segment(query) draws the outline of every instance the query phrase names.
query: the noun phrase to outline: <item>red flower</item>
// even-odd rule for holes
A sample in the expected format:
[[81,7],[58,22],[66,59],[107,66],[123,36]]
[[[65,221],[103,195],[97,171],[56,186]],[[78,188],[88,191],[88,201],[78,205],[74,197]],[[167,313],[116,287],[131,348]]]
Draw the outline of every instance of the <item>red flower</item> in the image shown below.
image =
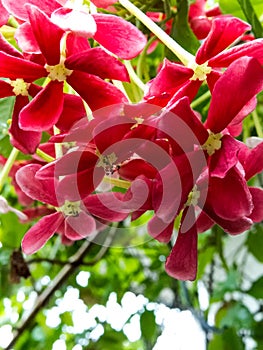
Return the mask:
[[[0,51],[0,76],[11,79],[21,79],[21,84],[30,83],[35,80],[42,77],[48,77],[51,81],[31,100],[29,104],[22,109],[19,115],[19,124],[22,129],[41,132],[50,128],[57,123],[63,110],[63,103],[64,99],[63,86],[65,80],[74,88],[89,105],[91,109],[96,109],[111,104],[121,102],[126,100],[125,96],[113,85],[104,81],[103,78],[118,79],[127,81],[128,77],[126,69],[120,62],[99,48],[85,50],[79,54],[72,55],[66,58],[60,53],[60,45],[64,32],[49,20],[48,17],[34,6],[27,6],[29,14],[30,21],[35,38],[46,60],[46,64],[42,65],[20,58],[12,56]],[[69,39],[66,48],[69,52],[73,51],[72,43]],[[96,59],[96,65],[94,65],[94,59]]]
[[122,221],[128,214],[118,213],[116,206],[116,201],[122,194],[104,193],[91,195],[85,198],[83,201],[72,199],[69,193],[63,193],[57,190],[59,182],[54,179],[38,180],[35,176],[36,172],[42,167],[37,164],[29,164],[18,170],[16,174],[16,181],[25,194],[34,199],[54,207],[54,212],[41,218],[26,234],[22,242],[23,251],[27,254],[32,254],[41,248],[56,232],[60,232],[65,239],[70,240],[79,240],[96,233],[96,217],[100,219],[104,222]]
[[154,79],[148,83],[148,89],[145,95],[145,100],[158,105],[165,106],[172,96],[181,89],[184,96],[186,95],[193,99],[203,81],[206,80],[211,91],[213,91],[214,85],[223,73],[222,68],[228,67],[230,64],[239,58],[246,56],[257,58],[262,64],[263,50],[263,39],[256,39],[244,44],[227,49],[232,44],[242,36],[246,31],[250,30],[250,25],[237,18],[229,16],[220,16],[213,19],[211,31],[207,37],[203,42],[197,52],[195,62],[190,63],[188,68],[177,63],[173,63],[165,60],[162,68]]

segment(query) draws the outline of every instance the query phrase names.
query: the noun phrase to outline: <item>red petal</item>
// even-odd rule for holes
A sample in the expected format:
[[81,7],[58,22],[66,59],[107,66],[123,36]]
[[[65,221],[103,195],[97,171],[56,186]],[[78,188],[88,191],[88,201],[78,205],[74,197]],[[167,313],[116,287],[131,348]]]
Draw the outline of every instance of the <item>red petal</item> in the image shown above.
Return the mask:
[[239,146],[239,142],[235,140],[235,139],[228,135],[226,135],[221,139],[222,143],[221,148],[215,152],[215,154],[211,157],[209,167],[210,174],[211,176],[215,176],[220,178],[224,178],[229,170],[237,164],[238,160],[238,153],[240,148]]
[[[233,62],[217,82],[214,88],[207,120],[206,123],[206,127],[215,133],[218,133],[225,129],[251,99],[258,93],[263,90],[263,69],[256,59],[248,57],[244,57]],[[231,93],[223,93],[226,91],[231,91]],[[238,98],[233,99],[233,96],[238,96]]]
[[10,96],[14,96],[13,88],[8,82],[1,80],[0,81],[0,98],[8,97]]
[[29,131],[25,131],[20,128],[18,124],[18,116],[20,111],[28,102],[28,97],[18,96],[16,100],[13,112],[12,121],[11,127],[9,128],[9,132],[11,136],[10,140],[11,144],[22,152],[26,154],[34,154],[41,141],[42,133],[40,132]]
[[[31,4],[36,6],[43,11],[48,15],[49,15],[55,10],[61,6],[58,1],[42,0],[15,0],[17,1],[11,0],[2,0],[3,5],[5,6],[9,13],[10,13],[16,17],[23,20],[27,20],[28,18],[28,14],[25,7],[25,3]],[[65,2],[67,1],[62,1]]]
[[2,51],[9,55],[21,58],[23,58],[23,55],[8,42],[0,32],[0,51]]
[[263,171],[263,142],[262,142],[254,148],[250,150],[250,151],[247,155],[245,162],[243,166],[245,170],[246,175],[246,179],[248,180],[257,174]]
[[62,112],[56,125],[60,131],[61,133],[67,132],[74,126],[76,122],[85,116],[86,116],[86,111],[82,100],[79,96],[68,94],[64,94],[64,103]]
[[193,73],[192,69],[187,68],[179,64],[174,63],[164,58],[164,62],[161,68],[156,77],[147,84],[147,91],[145,95],[145,99],[149,99],[152,96],[160,95],[168,92],[172,95],[184,84],[192,77]]
[[32,254],[34,253],[44,246],[47,241],[53,236],[64,219],[61,213],[57,212],[56,213],[46,216],[41,219],[27,232],[22,241],[22,249],[25,254]]
[[[188,231],[184,233],[179,232],[176,242],[171,252],[166,261],[165,268],[168,274],[174,278],[181,280],[190,280],[192,281],[196,279],[197,267],[197,232],[196,225],[192,225]],[[194,210],[192,206],[187,210],[192,212],[191,213],[193,220],[195,222]],[[186,211],[185,209],[182,220],[183,222],[184,216]]]
[[168,243],[170,240],[173,233],[174,224],[174,220],[170,223],[166,223],[161,220],[158,216],[154,215],[153,218],[149,221],[147,226],[149,234],[155,239],[159,241],[159,242],[163,242]]
[[106,53],[103,49],[99,48],[91,48],[93,49],[86,50],[71,56],[65,61],[65,65],[68,69],[75,70],[79,70],[91,74],[95,75],[103,79],[114,79],[129,82],[129,76],[126,68],[120,61]]
[[78,35],[83,37],[90,38],[94,35],[97,29],[96,23],[93,17],[88,13],[83,11],[66,8],[61,8],[52,13],[51,18],[52,22],[58,26],[65,31],[70,31]]
[[32,30],[30,23],[26,22],[20,25],[17,29],[15,34],[15,38],[17,41],[19,46],[23,52],[40,54],[41,52],[38,44]]
[[105,193],[100,193],[88,196],[83,201],[86,208],[91,214],[104,220],[111,222],[116,222],[123,221],[127,217],[129,213],[125,210],[121,210],[122,204],[123,195],[120,193],[107,192]]
[[263,221],[263,190],[260,188],[249,187],[250,193],[251,193],[254,207],[252,212],[250,216],[248,217],[254,222],[259,222]]
[[37,64],[20,58],[9,55],[3,52],[0,52],[0,76],[14,80],[18,78],[21,78],[31,82],[42,77],[46,77],[47,73],[43,66]]
[[87,214],[82,211],[81,211],[78,216],[75,217],[71,216],[66,217],[65,222],[65,234],[68,239],[73,240],[79,240],[91,235],[95,232],[96,228],[96,224],[94,218]]
[[78,71],[74,71],[67,79],[67,81],[72,87],[88,104],[92,111],[111,105],[120,103],[128,101],[127,99],[121,91],[117,89],[114,85],[106,82],[96,76]]
[[16,173],[16,180],[19,186],[23,192],[33,199],[52,205],[56,207],[58,206],[56,195],[55,187],[54,178],[39,181],[35,176],[36,172],[42,167],[38,164],[29,164],[19,169]]
[[106,8],[111,5],[117,2],[117,0],[93,0],[92,3],[97,7],[102,8]]
[[74,53],[84,51],[90,49],[90,46],[88,41],[86,38],[78,36],[75,34],[71,32],[70,31],[67,35],[66,40],[66,57],[76,54]]
[[225,16],[219,16],[213,19],[211,29],[207,37],[202,44],[197,53],[196,58],[196,63],[200,64],[204,63],[228,47],[239,38],[247,31],[251,29],[250,25],[237,18],[227,15]]
[[3,5],[1,1],[0,4],[0,26],[2,26],[6,24],[8,20],[9,16],[9,13]]
[[111,52],[123,59],[131,59],[138,55],[144,48],[147,42],[144,34],[140,31],[133,25],[127,21],[117,16],[105,14],[94,14],[93,16],[96,22],[97,26],[97,31],[94,36],[94,39]]
[[53,23],[50,20],[45,13],[41,11],[35,6],[26,4],[25,6],[28,12],[29,18],[33,33],[41,51],[45,57],[49,65],[57,65],[60,61],[60,42],[64,32],[63,30]]
[[57,122],[62,112],[63,106],[63,101],[64,97],[63,94],[63,82],[51,81],[44,89],[35,96],[27,106],[23,108],[20,114],[19,124],[22,129],[26,130],[37,131],[41,132],[49,129],[54,126]]
[[250,42],[240,45],[235,46],[219,54],[215,57],[209,60],[209,65],[212,67],[218,67],[220,68],[229,66],[232,62],[241,57],[247,56],[257,58],[262,65],[263,61],[263,39],[257,39]]
[[[211,206],[212,210],[216,213],[216,215],[224,219],[234,221],[240,218],[248,216],[251,214],[253,208],[253,204],[251,195],[248,188],[245,180],[239,172],[234,168],[228,171],[228,172],[224,178],[212,177],[209,178],[209,186],[207,200],[207,205]],[[212,219],[211,215],[209,215]]]

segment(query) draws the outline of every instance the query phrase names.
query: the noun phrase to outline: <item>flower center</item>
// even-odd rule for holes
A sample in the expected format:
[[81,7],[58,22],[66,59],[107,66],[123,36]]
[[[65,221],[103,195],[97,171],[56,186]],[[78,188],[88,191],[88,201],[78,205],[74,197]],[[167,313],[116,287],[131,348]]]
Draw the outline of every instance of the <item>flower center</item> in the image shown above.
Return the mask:
[[208,74],[210,74],[212,70],[212,68],[208,66],[208,62],[204,62],[206,63],[200,65],[195,62],[188,67],[194,70],[194,74],[191,79],[192,80],[197,80],[202,81],[206,80]]
[[20,95],[24,96],[28,96],[29,95],[28,91],[30,84],[30,83],[25,82],[23,79],[19,78],[18,79],[10,81],[10,85],[13,87],[13,91],[16,96]]
[[213,155],[217,149],[218,151],[221,147],[222,143],[221,139],[223,135],[220,133],[215,134],[211,132],[206,142],[202,145],[202,149],[206,150],[209,156]]
[[53,66],[45,65],[45,68],[49,74],[48,77],[52,80],[57,80],[61,82],[62,81],[66,80],[67,76],[71,75],[73,71],[66,68],[63,62],[61,62],[58,64]]
[[198,201],[200,197],[200,191],[198,190],[196,185],[195,184],[191,192],[189,193],[187,203],[186,201],[186,206],[190,206],[191,205],[196,206],[198,203]]
[[66,200],[63,206],[60,207],[60,211],[66,216],[70,216],[77,217],[81,211],[80,205],[80,201],[72,202]]
[[115,168],[115,162],[117,161],[117,157],[114,152],[109,155],[101,155],[100,158],[99,162],[97,166],[99,167],[103,167],[106,175],[110,175],[114,172]]

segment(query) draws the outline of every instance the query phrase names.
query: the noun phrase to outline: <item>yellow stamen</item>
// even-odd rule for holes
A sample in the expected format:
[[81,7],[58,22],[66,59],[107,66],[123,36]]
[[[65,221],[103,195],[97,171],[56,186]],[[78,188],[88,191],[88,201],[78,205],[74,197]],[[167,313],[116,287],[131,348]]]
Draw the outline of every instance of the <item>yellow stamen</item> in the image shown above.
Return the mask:
[[197,80],[202,81],[206,80],[208,74],[210,74],[212,70],[212,68],[208,66],[208,62],[204,62],[206,63],[200,65],[195,62],[191,64],[190,63],[189,68],[192,68],[194,72],[194,74],[191,79],[192,80]]
[[30,84],[30,83],[25,82],[23,79],[19,78],[18,79],[10,81],[10,85],[13,87],[13,91],[16,96],[20,95],[24,96],[28,96],[29,95],[28,91]]
[[213,155],[215,152],[215,151],[220,149],[222,145],[222,143],[221,139],[223,135],[220,133],[215,134],[211,132],[206,142],[203,144],[202,149],[206,150],[209,156]]
[[56,80],[61,82],[66,80],[67,76],[71,75],[73,71],[66,68],[63,62],[53,66],[45,65],[45,68],[49,74],[48,77],[52,80]]

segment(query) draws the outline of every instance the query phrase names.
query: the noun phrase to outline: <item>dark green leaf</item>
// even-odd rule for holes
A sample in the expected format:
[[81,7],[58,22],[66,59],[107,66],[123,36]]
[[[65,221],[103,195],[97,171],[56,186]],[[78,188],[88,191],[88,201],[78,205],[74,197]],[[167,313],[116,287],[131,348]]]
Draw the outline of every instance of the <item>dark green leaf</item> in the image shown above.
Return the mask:
[[208,350],[244,350],[245,348],[243,343],[241,339],[237,334],[234,328],[230,328],[225,330],[222,334],[216,334],[210,343],[209,342]]
[[252,230],[250,230],[247,241],[248,250],[253,254],[255,258],[261,262],[263,262],[262,245],[263,247],[263,227],[260,225],[255,225]]
[[154,339],[156,330],[155,316],[153,311],[151,311],[145,310],[143,314],[141,315],[140,320],[140,324],[141,328],[142,336],[145,340],[150,341]]
[[193,54],[195,54],[200,45],[199,41],[197,39],[193,33],[189,26],[188,19],[188,12],[189,8],[187,0],[177,0],[177,12],[173,25],[171,36],[183,47],[188,51]]
[[247,293],[258,299],[263,299],[263,276],[260,278],[252,284],[251,288],[247,291]]

